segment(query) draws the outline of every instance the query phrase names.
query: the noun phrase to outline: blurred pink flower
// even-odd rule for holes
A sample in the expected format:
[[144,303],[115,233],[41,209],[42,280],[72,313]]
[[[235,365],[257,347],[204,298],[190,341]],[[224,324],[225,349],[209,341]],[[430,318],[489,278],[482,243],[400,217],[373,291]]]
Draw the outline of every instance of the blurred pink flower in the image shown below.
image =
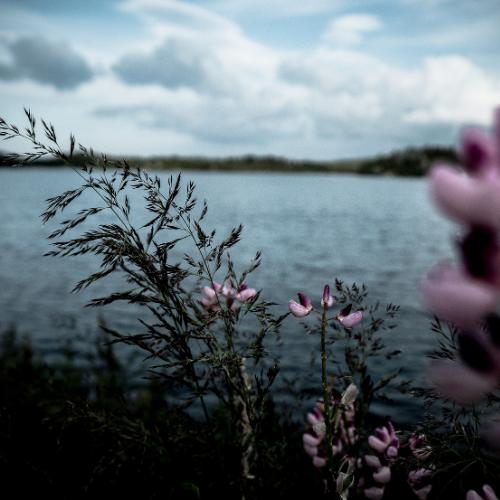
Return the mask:
[[307,420],[310,425],[313,425],[317,423],[324,422],[324,415],[320,412],[318,408],[313,408],[313,413],[308,413],[307,416]]
[[415,471],[410,471],[408,475],[408,480],[413,483],[420,482],[422,478],[432,474],[433,471],[430,469],[426,469],[422,468]]
[[495,171],[500,152],[498,149],[500,141],[500,137],[490,137],[482,131],[476,128],[471,127],[464,130],[461,137],[460,158],[467,171],[472,175],[481,175],[486,173],[491,170]]
[[381,500],[384,494],[384,489],[382,488],[376,487],[372,487],[364,490],[364,494],[368,499],[375,500]]
[[377,456],[373,455],[365,455],[364,459],[368,466],[375,468],[379,468],[382,466],[380,460]]
[[333,454],[334,456],[341,452],[343,448],[342,442],[338,437],[334,436],[332,438],[332,448]]
[[[498,500],[498,498],[492,488],[488,485],[484,485],[483,488],[484,495],[484,500]],[[466,500],[483,500],[483,497],[482,497],[477,493],[473,490],[469,490],[466,496]]]
[[424,300],[429,308],[440,318],[462,326],[473,326],[481,318],[495,311],[500,299],[500,289],[480,280],[471,277],[454,264],[438,265],[423,283],[422,289]]
[[421,500],[426,500],[428,495],[432,488],[431,484],[421,487],[417,489],[417,487],[420,483],[422,479],[432,474],[433,470],[433,466],[431,466],[431,469],[426,469],[422,468],[415,471],[410,471],[408,475],[407,481],[410,486],[417,497]]
[[303,435],[303,440],[304,444],[311,446],[317,447],[320,443],[322,440],[322,436],[320,437],[315,437],[310,434],[306,433],[304,434]]
[[496,376],[485,376],[485,374],[469,368],[461,364],[448,362],[440,362],[436,361],[429,365],[428,376],[436,388],[444,397],[448,397],[458,402],[468,404],[483,398],[485,394],[491,392],[494,388],[496,384]]
[[475,128],[466,129],[462,134],[460,151],[461,161],[469,175],[464,175],[451,166],[444,164],[438,165],[431,170],[430,177],[430,183],[431,195],[439,207],[450,217],[460,222],[484,228],[500,229],[500,165],[500,112],[497,108],[494,113],[495,131],[491,136]]
[[383,453],[386,449],[388,445],[383,441],[379,439],[374,436],[369,436],[369,443],[372,448],[376,451],[380,453]]
[[415,456],[421,460],[425,459],[428,455],[430,451],[430,446],[425,446],[426,437],[422,434],[415,432],[409,439],[410,448],[414,456]]
[[376,451],[380,453],[385,452],[390,446],[396,450],[396,453],[392,452],[391,455],[396,456],[397,454],[397,450],[399,447],[399,440],[396,436],[394,428],[391,422],[388,422],[388,428],[384,427],[381,429],[376,429],[377,435],[378,433],[378,438],[374,436],[369,436],[369,443],[372,448]]
[[444,213],[454,220],[471,225],[496,229],[500,229],[500,183],[500,170],[495,171],[489,170],[484,175],[472,177],[457,171],[451,166],[441,164],[434,167],[430,173],[430,182],[431,196]]
[[314,457],[318,455],[318,447],[307,445],[309,444],[304,443],[304,449],[309,456],[313,458]]
[[317,468],[320,468],[325,467],[326,463],[326,459],[322,457],[316,456],[314,457],[313,458],[313,466]]
[[[437,165],[430,171],[429,180],[431,196],[442,211],[451,218],[468,226],[465,237],[459,242],[461,265],[442,265],[437,267],[423,283],[422,288],[424,299],[427,305],[438,317],[461,327],[459,351],[466,366],[447,363],[432,363],[429,372],[430,379],[442,395],[466,404],[479,399],[494,389],[500,377],[500,350],[496,343],[499,328],[488,323],[488,319],[494,314],[500,301],[500,109],[494,111],[494,132],[490,135],[478,129],[470,128],[464,131],[461,138],[460,157],[465,173],[460,172],[452,166],[444,164]],[[478,322],[486,320],[489,336],[477,331]]]
[[427,498],[432,488],[432,484],[430,484],[418,489],[413,489],[413,491],[419,500],[427,500]]
[[[490,336],[477,330],[461,331],[457,338],[460,353],[465,366],[449,362],[434,362],[430,364],[429,374],[431,381],[442,395],[463,403],[468,404],[482,398],[488,393],[493,391],[500,377],[500,347],[496,345],[494,335],[499,332],[490,332]],[[486,324],[488,329],[488,321]]]
[[377,482],[381,484],[385,484],[389,482],[391,478],[391,471],[389,467],[387,466],[381,466],[377,471],[372,474],[374,480]]
[[473,227],[468,233],[459,243],[463,261],[468,274],[473,277],[482,280],[496,287],[500,287],[500,246],[497,240],[497,234],[492,230],[487,228]]
[[236,300],[237,300],[242,303],[246,302],[257,293],[255,289],[248,288],[246,283],[242,283],[237,289],[235,295]]
[[236,309],[238,305],[235,301],[235,299],[243,304],[256,294],[256,290],[247,288],[246,283],[241,284],[235,291],[232,280],[229,280],[228,285],[223,287],[219,284],[213,281],[210,286],[205,286],[204,290],[206,297],[201,298],[201,303],[206,310],[213,311],[217,311],[221,309],[221,297],[226,298],[225,305],[232,310]]
[[205,309],[215,311],[220,310],[220,306],[218,302],[217,295],[218,297],[221,287],[221,285],[215,282],[211,282],[211,286],[205,286],[204,290],[206,297],[202,298],[201,301],[202,304]]

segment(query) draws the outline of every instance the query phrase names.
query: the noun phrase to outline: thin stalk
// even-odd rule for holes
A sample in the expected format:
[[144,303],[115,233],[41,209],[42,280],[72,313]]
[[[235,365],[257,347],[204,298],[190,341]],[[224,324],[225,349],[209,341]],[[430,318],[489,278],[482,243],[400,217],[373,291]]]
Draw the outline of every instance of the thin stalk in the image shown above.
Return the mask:
[[326,436],[327,458],[328,475],[327,490],[328,494],[331,490],[331,486],[333,478],[333,460],[332,437],[332,420],[330,417],[330,407],[329,402],[330,400],[328,388],[327,371],[327,360],[325,336],[326,332],[326,325],[327,321],[326,316],[327,306],[325,305],[322,315],[321,332],[321,347],[322,369],[322,377],[324,396],[325,419],[326,427]]

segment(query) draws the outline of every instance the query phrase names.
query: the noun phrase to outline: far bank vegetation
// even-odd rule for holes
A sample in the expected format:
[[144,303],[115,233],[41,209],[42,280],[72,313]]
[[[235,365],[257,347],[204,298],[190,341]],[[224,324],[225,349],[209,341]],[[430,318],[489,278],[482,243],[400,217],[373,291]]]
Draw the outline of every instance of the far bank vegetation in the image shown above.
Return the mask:
[[[304,172],[333,173],[349,173],[375,175],[410,176],[422,176],[426,174],[432,164],[439,161],[457,162],[457,155],[453,147],[435,146],[426,146],[422,147],[411,147],[371,158],[328,161],[294,160],[273,156],[263,156],[247,155],[239,157],[218,158],[173,156],[165,157],[129,157],[128,160],[131,165],[150,170],[165,170],[182,171],[186,170],[209,171],[231,171]],[[42,166],[62,166],[51,160],[40,159],[35,164]],[[74,155],[71,162],[77,165],[84,162],[84,157],[80,155]],[[8,166],[8,162],[2,162],[3,156],[0,152],[0,163]]]

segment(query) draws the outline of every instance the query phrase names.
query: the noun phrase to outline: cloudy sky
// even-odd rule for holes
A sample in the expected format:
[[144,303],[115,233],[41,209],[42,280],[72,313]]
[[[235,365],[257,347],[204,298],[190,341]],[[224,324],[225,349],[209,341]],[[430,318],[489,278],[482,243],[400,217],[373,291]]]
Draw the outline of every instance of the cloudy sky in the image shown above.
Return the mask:
[[79,142],[112,155],[276,155],[290,158],[333,159],[368,156],[415,144],[453,144],[462,123],[490,124],[492,108],[500,102],[500,1],[494,0],[79,0],[0,0],[0,116],[16,125],[23,121],[23,106],[54,124],[60,136],[74,132]]

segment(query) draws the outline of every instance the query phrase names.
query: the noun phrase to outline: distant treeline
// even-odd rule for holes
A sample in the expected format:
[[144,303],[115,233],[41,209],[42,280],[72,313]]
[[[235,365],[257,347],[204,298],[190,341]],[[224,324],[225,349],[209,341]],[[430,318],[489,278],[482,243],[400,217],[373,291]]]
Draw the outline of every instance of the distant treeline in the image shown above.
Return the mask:
[[[312,172],[353,173],[377,175],[412,176],[423,176],[434,162],[441,160],[457,162],[457,154],[453,148],[440,146],[426,146],[424,147],[411,147],[393,152],[389,154],[366,159],[327,161],[289,160],[281,157],[248,155],[240,157],[217,158],[197,157],[184,157],[178,156],[145,158],[129,156],[128,160],[131,165],[150,170],[170,170],[241,171],[303,172]],[[33,163],[40,166],[62,166],[63,162],[40,159]],[[80,165],[86,162],[86,156],[75,154],[72,159],[72,164]],[[6,156],[0,153],[0,166],[13,165],[5,160]]]

